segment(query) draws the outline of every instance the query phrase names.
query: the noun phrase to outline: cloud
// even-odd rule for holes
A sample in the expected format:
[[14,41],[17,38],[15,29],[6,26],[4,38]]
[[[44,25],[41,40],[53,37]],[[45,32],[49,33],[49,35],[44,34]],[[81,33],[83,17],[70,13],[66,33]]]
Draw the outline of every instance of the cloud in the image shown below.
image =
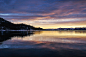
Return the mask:
[[[27,20],[25,21],[30,20],[47,20],[44,22],[42,22],[40,23],[44,23],[46,22],[49,23],[54,23],[54,22],[56,23],[57,21],[53,21],[55,20],[59,20],[60,18],[60,21],[57,22],[66,22],[66,21],[68,22],[74,22],[72,19],[76,20],[77,23],[78,19],[80,21],[86,21],[84,20],[86,17],[86,0],[0,0],[0,17],[2,17],[8,20],[19,20],[17,21],[23,20]],[[48,22],[46,21],[48,20],[52,20],[50,19],[54,19],[52,22]],[[64,19],[65,21],[63,21],[61,20]],[[67,21],[68,18],[70,21]]]
[[66,23],[70,22],[70,23],[74,22],[85,21],[86,21],[86,19],[79,19],[75,18],[77,19],[50,19],[46,21],[47,20],[35,20],[34,23],[45,24],[57,24],[62,23]]

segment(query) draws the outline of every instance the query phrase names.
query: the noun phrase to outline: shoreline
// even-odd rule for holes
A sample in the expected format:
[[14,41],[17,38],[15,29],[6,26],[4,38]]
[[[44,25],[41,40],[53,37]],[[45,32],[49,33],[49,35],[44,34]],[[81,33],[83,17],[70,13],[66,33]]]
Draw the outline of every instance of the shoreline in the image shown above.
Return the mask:
[[1,31],[41,31],[39,30],[0,30]]
[[86,31],[86,30],[0,30],[1,31]]

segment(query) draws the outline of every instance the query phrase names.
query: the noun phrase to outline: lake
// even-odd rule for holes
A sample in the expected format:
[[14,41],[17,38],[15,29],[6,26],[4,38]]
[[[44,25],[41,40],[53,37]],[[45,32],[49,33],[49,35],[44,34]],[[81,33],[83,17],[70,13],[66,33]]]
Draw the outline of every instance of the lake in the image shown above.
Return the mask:
[[82,56],[80,57],[84,56],[85,57],[86,55],[86,31],[84,30],[77,30],[75,31],[72,30],[68,31],[29,31],[27,32],[23,31],[19,32],[17,31],[13,32],[11,31],[7,32],[9,31],[5,32],[0,32],[0,56],[6,57],[7,56],[13,56],[11,57],[15,56],[13,57],[18,56],[24,56],[22,57],[26,56],[35,57],[33,56],[41,57],[45,57],[43,56],[48,57],[53,57],[57,56],[64,57],[72,57],[76,56],[77,57]]

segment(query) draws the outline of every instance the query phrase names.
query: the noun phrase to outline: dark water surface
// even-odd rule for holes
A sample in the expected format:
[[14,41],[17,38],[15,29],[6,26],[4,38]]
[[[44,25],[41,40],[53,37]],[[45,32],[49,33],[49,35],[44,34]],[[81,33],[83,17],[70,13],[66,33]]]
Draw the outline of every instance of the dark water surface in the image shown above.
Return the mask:
[[45,57],[43,56],[48,57],[58,57],[56,56],[63,57],[86,57],[86,31],[32,31],[30,32],[0,32],[0,57],[3,56],[1,57],[5,56],[4,57],[10,56],[13,57],[18,56],[23,57],[21,56],[26,57],[24,56],[37,57],[35,56],[40,57]]

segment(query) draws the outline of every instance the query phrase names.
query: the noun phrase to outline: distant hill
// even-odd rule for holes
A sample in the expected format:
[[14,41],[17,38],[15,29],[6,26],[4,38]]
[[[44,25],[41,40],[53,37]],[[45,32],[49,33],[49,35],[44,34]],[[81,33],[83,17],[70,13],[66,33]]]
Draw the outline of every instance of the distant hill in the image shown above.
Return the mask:
[[31,30],[29,29],[36,30],[42,30],[42,28],[36,28],[30,25],[22,24],[15,24],[8,21],[2,18],[0,18],[0,30]]

